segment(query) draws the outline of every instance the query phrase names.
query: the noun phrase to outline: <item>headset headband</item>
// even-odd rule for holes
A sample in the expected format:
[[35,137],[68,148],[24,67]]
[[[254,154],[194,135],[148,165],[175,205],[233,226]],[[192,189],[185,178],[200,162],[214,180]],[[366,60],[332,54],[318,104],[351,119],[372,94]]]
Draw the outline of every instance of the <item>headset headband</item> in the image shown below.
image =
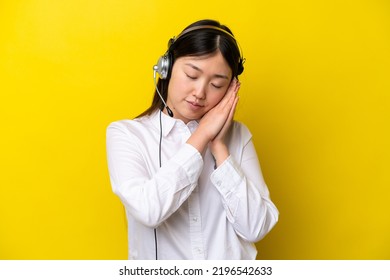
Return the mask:
[[210,25],[200,25],[196,26],[190,27],[181,32],[177,37],[174,37],[170,39],[168,48],[167,53],[171,51],[173,46],[177,40],[186,34],[196,30],[205,29],[215,30],[223,33],[227,35],[231,38],[233,39],[240,54],[240,62],[242,65],[245,61],[245,58],[243,57],[243,53],[241,48],[236,39],[231,33],[226,30],[216,26]]
[[245,58],[243,58],[243,54],[241,49],[238,43],[233,35],[227,31],[219,27],[211,25],[200,25],[196,26],[190,27],[183,31],[176,37],[174,37],[169,40],[168,49],[164,55],[160,57],[156,65],[153,67],[154,71],[154,78],[157,72],[160,76],[160,79],[167,79],[168,77],[173,63],[172,58],[172,52],[173,46],[177,41],[180,38],[186,34],[197,30],[204,29],[215,30],[224,34],[232,38],[238,50],[240,57],[239,63],[238,64],[238,68],[237,75],[239,75],[243,72],[244,68],[243,67],[243,63],[245,62]]
[[216,30],[221,32],[229,36],[236,41],[235,37],[232,34],[225,30],[219,27],[211,25],[201,25],[197,26],[194,26],[186,29],[182,32],[176,37],[173,38],[174,41],[178,40],[181,37],[186,34],[196,30],[203,29],[207,29]]

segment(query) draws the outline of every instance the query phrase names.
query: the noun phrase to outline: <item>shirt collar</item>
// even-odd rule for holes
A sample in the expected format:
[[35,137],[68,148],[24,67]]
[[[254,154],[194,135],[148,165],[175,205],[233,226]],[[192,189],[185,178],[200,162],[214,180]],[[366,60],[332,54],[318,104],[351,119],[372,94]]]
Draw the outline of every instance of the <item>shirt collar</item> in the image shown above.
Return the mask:
[[160,129],[160,114],[161,112],[162,133],[164,137],[165,137],[172,131],[175,126],[180,127],[182,127],[187,126],[191,133],[194,132],[198,125],[198,121],[191,121],[187,123],[189,124],[185,124],[182,120],[171,117],[164,113],[159,110],[156,110],[150,117],[152,122],[154,126]]

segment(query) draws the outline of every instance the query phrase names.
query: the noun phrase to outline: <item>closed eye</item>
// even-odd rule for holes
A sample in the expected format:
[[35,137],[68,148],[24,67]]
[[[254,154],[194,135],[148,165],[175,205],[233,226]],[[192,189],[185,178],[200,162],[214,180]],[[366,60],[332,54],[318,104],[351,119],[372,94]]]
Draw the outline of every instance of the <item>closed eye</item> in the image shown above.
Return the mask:
[[188,74],[186,74],[186,75],[189,79],[194,80],[198,78],[196,76],[192,76]]
[[218,85],[212,84],[213,87],[219,89],[223,87],[224,86],[220,86]]

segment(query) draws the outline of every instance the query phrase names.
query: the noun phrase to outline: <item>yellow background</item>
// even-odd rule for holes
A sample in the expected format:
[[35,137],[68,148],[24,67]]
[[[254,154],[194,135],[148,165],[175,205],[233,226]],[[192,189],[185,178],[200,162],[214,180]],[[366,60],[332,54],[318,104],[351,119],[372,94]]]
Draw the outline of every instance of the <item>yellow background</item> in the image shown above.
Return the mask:
[[388,0],[340,0],[212,1],[207,0],[185,1],[75,0],[60,1],[38,0],[2,0],[0,4],[0,156],[0,259],[127,259],[126,223],[123,208],[118,198],[112,193],[106,165],[105,144],[105,129],[110,122],[135,116],[150,104],[153,92],[152,67],[160,55],[165,52],[168,40],[193,21],[204,18],[215,18],[231,27],[240,43],[246,58],[237,117],[251,129],[272,198],[280,210],[280,221],[270,234],[257,244],[260,259],[390,259],[390,138],[389,134],[390,106],[390,10]]

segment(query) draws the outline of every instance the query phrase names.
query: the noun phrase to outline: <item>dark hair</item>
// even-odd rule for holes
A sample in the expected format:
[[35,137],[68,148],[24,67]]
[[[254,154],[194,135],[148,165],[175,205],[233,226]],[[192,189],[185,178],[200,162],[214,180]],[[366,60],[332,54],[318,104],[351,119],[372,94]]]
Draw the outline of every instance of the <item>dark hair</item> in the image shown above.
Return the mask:
[[[165,101],[167,100],[168,88],[172,67],[176,59],[186,56],[201,56],[214,53],[219,50],[232,70],[232,77],[238,77],[243,71],[243,59],[241,55],[240,49],[230,29],[226,25],[221,25],[218,21],[212,20],[200,20],[188,26],[182,31],[183,36],[179,35],[176,40],[173,38],[169,40],[169,47],[166,55],[170,56],[171,63],[168,75],[166,79],[158,79],[157,87]],[[151,105],[148,109],[138,116],[139,117],[152,114],[155,110],[163,108],[163,104],[156,90],[155,89],[154,97]],[[194,30],[187,33],[184,31],[197,26],[215,26],[222,30],[210,28],[203,28]]]

